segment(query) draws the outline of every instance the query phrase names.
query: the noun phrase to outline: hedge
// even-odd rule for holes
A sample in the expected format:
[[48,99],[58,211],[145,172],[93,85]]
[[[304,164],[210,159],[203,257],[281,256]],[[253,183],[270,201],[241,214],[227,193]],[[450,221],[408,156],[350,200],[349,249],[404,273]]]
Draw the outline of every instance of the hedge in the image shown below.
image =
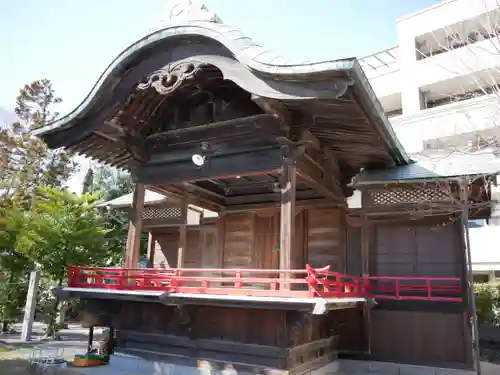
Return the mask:
[[500,325],[500,284],[483,283],[481,284],[474,284],[474,289],[476,297],[476,306],[478,322],[480,324],[489,324]]

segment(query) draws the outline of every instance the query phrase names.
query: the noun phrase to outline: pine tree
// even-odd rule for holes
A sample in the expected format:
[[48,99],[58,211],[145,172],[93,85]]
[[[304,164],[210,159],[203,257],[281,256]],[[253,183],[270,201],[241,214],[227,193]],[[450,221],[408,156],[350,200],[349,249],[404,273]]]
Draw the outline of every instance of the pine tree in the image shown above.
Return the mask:
[[75,169],[71,154],[60,150],[50,151],[40,138],[33,136],[32,131],[53,121],[58,116],[52,107],[62,101],[56,95],[49,80],[43,79],[24,85],[16,99],[15,111],[19,120],[6,129],[0,129],[0,287],[0,319],[3,323],[2,331],[6,331],[10,322],[18,318],[21,312],[26,292],[27,276],[34,265],[30,257],[20,252],[18,244],[19,238],[35,200],[35,193],[38,186],[62,187]]
[[63,150],[49,150],[42,140],[32,135],[32,131],[55,120],[59,114],[52,108],[63,100],[57,97],[50,81],[46,79],[41,79],[26,85],[21,89],[16,99],[16,106],[15,111],[20,121],[13,124],[10,128],[0,131],[0,149],[2,153],[0,157],[0,188],[4,189],[4,196],[12,195],[18,200],[26,200],[34,194],[35,188],[39,185],[53,187],[62,187],[76,167],[71,154]]

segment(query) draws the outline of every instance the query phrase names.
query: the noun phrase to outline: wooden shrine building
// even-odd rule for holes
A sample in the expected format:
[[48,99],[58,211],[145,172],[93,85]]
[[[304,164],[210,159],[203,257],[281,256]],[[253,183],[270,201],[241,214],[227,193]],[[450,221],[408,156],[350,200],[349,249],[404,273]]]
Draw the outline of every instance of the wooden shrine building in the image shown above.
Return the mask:
[[[186,227],[186,252],[183,266],[191,268],[201,267],[200,262],[205,262],[205,266],[217,267],[218,263],[213,259],[211,264],[203,258],[203,254],[210,255],[213,251],[202,251],[208,247],[215,246],[216,228],[218,213],[189,204],[184,218],[183,206],[178,200],[174,200],[164,195],[145,189],[144,202],[144,209],[141,215],[143,232],[148,232],[147,266],[155,268],[172,268],[177,267],[178,244],[182,225]],[[100,208],[107,208],[113,210],[124,210],[130,214],[133,203],[133,194],[130,193],[100,204],[95,207]]]
[[[126,255],[126,269],[94,269],[79,265],[70,266],[67,285],[59,291],[64,297],[80,296],[95,321],[115,328],[117,348],[134,354],[194,366],[202,359],[217,366],[232,365],[248,372],[275,370],[299,375],[317,369],[327,370],[337,355],[367,360],[473,368],[471,312],[468,295],[466,257],[460,214],[466,202],[483,203],[489,199],[483,184],[460,184],[458,180],[434,175],[375,180],[372,173],[406,171],[412,163],[397,139],[356,58],[319,63],[295,63],[267,51],[202,8],[186,10],[191,19],[179,19],[131,45],[113,61],[83,103],[69,115],[37,131],[51,149],[61,147],[131,172],[135,185]],[[167,244],[177,266],[136,269],[143,221],[146,187],[176,203],[183,218],[191,205],[218,213],[210,224],[210,240],[188,242],[188,226],[181,222],[174,243]],[[345,202],[355,188],[362,191],[363,206],[351,211]]]

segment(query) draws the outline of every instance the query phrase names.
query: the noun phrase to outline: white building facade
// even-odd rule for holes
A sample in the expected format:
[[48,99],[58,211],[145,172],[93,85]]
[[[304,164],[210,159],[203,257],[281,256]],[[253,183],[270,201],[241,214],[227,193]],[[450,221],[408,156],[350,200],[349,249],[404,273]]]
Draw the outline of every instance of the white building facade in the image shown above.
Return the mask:
[[[359,60],[391,123],[407,152],[417,159],[426,159],[441,164],[463,162],[465,153],[473,156],[464,170],[481,170],[487,164],[486,170],[500,170],[500,157],[496,157],[500,148],[500,3],[496,0],[446,0],[398,20],[396,25],[398,45]],[[500,226],[500,219],[495,218],[487,222],[473,220],[471,232],[473,270],[477,281],[500,279]],[[500,216],[495,208],[493,216]]]

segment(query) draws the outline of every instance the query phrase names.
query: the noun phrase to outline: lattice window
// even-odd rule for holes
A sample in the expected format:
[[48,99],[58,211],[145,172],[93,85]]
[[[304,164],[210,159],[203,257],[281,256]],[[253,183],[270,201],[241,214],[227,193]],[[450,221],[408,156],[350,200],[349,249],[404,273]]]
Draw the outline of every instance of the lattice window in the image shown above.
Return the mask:
[[437,188],[425,188],[414,187],[410,188],[398,188],[379,190],[369,190],[368,193],[372,205],[389,205],[409,203],[412,204],[425,203],[451,200],[449,194]]
[[180,218],[181,213],[181,209],[177,207],[163,207],[159,208],[151,207],[146,207],[142,216],[142,218],[146,220],[159,219],[176,219]]

